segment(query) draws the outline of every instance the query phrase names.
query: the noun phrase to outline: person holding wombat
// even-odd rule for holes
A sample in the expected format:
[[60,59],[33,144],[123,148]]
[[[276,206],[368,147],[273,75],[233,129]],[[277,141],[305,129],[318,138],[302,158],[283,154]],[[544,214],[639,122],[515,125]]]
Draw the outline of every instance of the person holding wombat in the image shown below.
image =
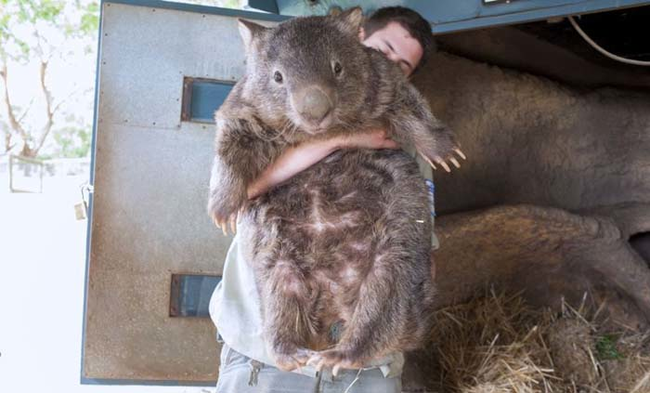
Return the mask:
[[[304,367],[307,359],[316,361],[319,365],[317,369],[324,364],[334,366],[333,374],[337,374],[338,368],[358,368],[358,371],[345,371],[336,378],[319,374],[318,378],[324,378],[320,387],[327,390],[340,391],[350,388],[355,391],[389,392],[400,391],[401,382],[400,377],[403,358],[398,349],[409,349],[426,333],[427,323],[420,324],[416,321],[406,322],[399,322],[402,330],[395,331],[396,337],[392,338],[384,333],[376,336],[387,340],[385,347],[393,349],[391,353],[378,352],[370,352],[366,355],[341,355],[332,350],[321,352],[308,351],[298,348],[294,348],[284,354],[276,344],[267,342],[262,327],[262,312],[266,312],[267,321],[272,315],[268,314],[271,306],[276,307],[273,303],[269,305],[267,296],[276,292],[264,293],[261,300],[256,285],[256,277],[259,285],[260,276],[254,277],[250,267],[245,261],[259,255],[258,249],[254,254],[248,254],[250,249],[241,248],[236,237],[230,248],[224,269],[222,282],[215,291],[210,307],[211,315],[225,343],[222,350],[220,376],[217,388],[217,392],[261,392],[306,391],[313,389],[314,380],[304,375],[315,372],[311,367]],[[373,152],[343,155],[335,151],[346,148],[384,149],[397,147],[396,143],[386,138],[386,132],[378,131],[370,133],[348,133],[326,139],[307,139],[302,144],[295,134],[283,135],[272,135],[273,129],[279,130],[282,126],[273,126],[271,130],[263,127],[258,130],[261,136],[272,145],[273,138],[293,137],[292,147],[283,151],[266,170],[255,172],[261,174],[255,179],[249,178],[245,188],[237,193],[222,191],[229,188],[233,190],[233,183],[218,183],[224,182],[241,181],[229,174],[224,177],[223,161],[240,159],[236,157],[227,157],[221,162],[215,161],[216,166],[213,170],[213,181],[217,173],[215,185],[211,179],[211,198],[210,205],[211,213],[218,225],[225,226],[242,202],[235,198],[242,198],[236,194],[242,192],[250,198],[257,197],[251,204],[257,204],[256,217],[244,217],[250,222],[258,220],[259,216],[281,214],[264,207],[269,198],[264,192],[279,183],[285,182],[293,176],[303,176],[303,179],[313,183],[316,179],[333,175],[331,171],[309,176],[310,166],[329,156],[318,168],[336,167],[345,168],[353,167],[355,162],[365,165],[371,164],[366,170],[367,176],[361,178],[368,179],[368,192],[360,189],[358,193],[369,192],[375,187],[388,181],[391,185],[390,191],[379,188],[375,192],[387,191],[392,194],[419,195],[423,197],[414,202],[412,214],[401,217],[401,213],[396,216],[392,213],[388,217],[394,217],[414,229],[413,236],[406,236],[404,244],[397,249],[387,249],[390,255],[416,252],[420,252],[418,270],[408,273],[401,271],[402,279],[411,280],[409,284],[400,285],[400,288],[406,288],[406,296],[402,295],[401,299],[427,299],[420,305],[416,302],[409,305],[393,305],[402,308],[393,310],[398,321],[404,321],[404,312],[423,312],[431,305],[432,285],[430,264],[422,259],[423,254],[428,261],[430,246],[426,246],[427,241],[421,236],[428,236],[426,231],[432,232],[428,216],[430,212],[419,210],[418,206],[426,206],[426,194],[419,191],[421,187],[417,181],[397,183],[404,176],[415,180],[417,175],[417,167],[411,167],[409,161],[388,153]],[[432,41],[429,24],[413,11],[397,7],[379,10],[366,23],[359,33],[359,37],[365,46],[379,50],[390,60],[398,64],[404,75],[410,75],[427,56],[432,47]],[[394,132],[393,137],[412,138],[416,148],[423,149],[430,145],[435,146],[435,150],[417,151],[432,167],[434,162],[448,170],[445,158],[458,167],[458,162],[448,154],[453,151],[464,158],[447,129],[428,113],[428,109],[420,109],[427,104],[410,87],[401,93],[396,92],[395,99],[400,103],[395,106],[405,108],[405,102],[411,102],[411,108],[401,115],[404,120],[397,120],[399,124],[410,124],[415,130],[413,136],[400,134],[399,127]],[[322,127],[329,119],[327,100],[323,101],[323,92],[317,92],[296,103],[302,116],[303,112],[308,114],[308,123],[312,121]],[[282,274],[282,290],[305,295],[304,284],[295,274],[295,267],[283,259],[274,264],[274,269]],[[355,209],[337,218],[337,226],[352,228],[345,230],[354,234],[354,228],[364,231],[369,230],[360,221],[359,208],[357,204]],[[333,269],[343,275],[333,281],[329,277],[327,282],[341,284],[341,288],[354,288],[355,277],[359,277],[359,272],[346,265]],[[324,219],[316,223],[296,221],[295,227],[290,231],[316,233],[326,230],[332,221],[328,218],[318,216]],[[384,84],[383,93],[377,92],[378,97],[394,88],[386,84],[392,78],[401,79],[394,76],[395,69],[382,64],[389,62],[371,53],[366,55],[379,61],[378,69],[393,75],[386,80],[378,80],[378,90]],[[243,23],[242,34],[247,47],[256,45],[255,34],[263,34],[262,27],[252,24]],[[375,97],[367,96],[368,110],[382,110],[375,116],[386,116],[382,113],[390,113],[390,103],[382,104],[373,101]],[[241,118],[241,104],[232,110],[225,102],[217,118],[218,127],[223,126],[224,116],[236,112],[236,118]],[[344,245],[350,246],[343,251],[361,256],[369,253],[368,245],[356,243]],[[338,27],[339,20],[332,19],[327,21],[313,20],[313,28],[325,28],[325,33],[333,27]],[[316,191],[315,198],[318,199],[318,193],[333,191],[337,189],[344,190],[356,189],[348,184],[341,183],[324,189],[322,183]],[[430,168],[423,162],[419,167],[429,180],[427,184],[430,193],[431,215],[433,215],[432,202],[433,184],[430,179]],[[328,329],[323,345],[327,348],[329,336],[340,336],[333,319],[324,326]],[[307,326],[321,332],[323,338],[323,326],[315,321],[294,321],[299,334],[299,326]],[[354,27],[358,30],[358,24],[348,22],[355,19],[355,15],[351,13],[339,22],[345,24],[342,29]],[[433,124],[437,131],[430,135],[426,131],[418,132],[417,127],[421,124]],[[337,76],[344,71],[338,62],[332,65],[332,72]],[[272,198],[283,198],[287,201],[294,201],[279,191],[274,191]],[[283,74],[277,71],[274,76],[276,85],[281,85],[283,81]],[[350,336],[350,331],[355,330],[357,334],[363,334],[363,329],[359,330],[357,326],[349,326],[345,333]],[[271,155],[279,153],[269,151],[263,140],[260,148],[268,150],[258,153]],[[399,166],[394,173],[400,176],[396,179],[391,178],[390,172],[395,163]],[[356,336],[355,342],[367,341],[371,332],[367,330],[366,337]],[[237,137],[236,128],[233,133],[221,134],[222,143],[224,138]],[[287,309],[278,316],[280,321],[294,310]],[[276,328],[289,334],[292,330],[276,323]],[[363,359],[363,364],[346,362],[350,358]],[[235,104],[238,100],[236,87],[230,97]],[[303,373],[288,373],[279,369],[289,370],[296,367]],[[329,239],[335,239],[337,235],[342,239],[349,239],[348,234],[339,233]],[[256,244],[270,241],[258,236],[255,240]],[[321,298],[303,300],[320,304]],[[285,335],[283,341],[290,342],[296,338]],[[384,355],[380,360],[369,354],[380,353]],[[385,321],[392,324],[392,328],[398,328],[394,319]],[[235,154],[231,148],[221,152],[227,154]],[[341,241],[336,244],[326,246],[332,249],[341,245]],[[363,206],[362,211],[373,210],[372,206]],[[267,123],[276,115],[266,114]],[[390,235],[390,227],[384,227],[375,229],[381,231],[388,230]],[[364,200],[373,200],[374,195],[364,196]],[[386,326],[374,326],[379,331],[385,330]],[[354,192],[341,196],[353,198]],[[365,351],[364,346],[356,346],[357,350]],[[389,195],[387,201],[398,201]],[[339,94],[356,94],[353,92],[339,92]],[[297,317],[302,317],[306,314],[298,312]],[[302,252],[292,248],[291,253]],[[349,172],[340,177],[352,176]],[[377,109],[377,105],[384,105],[382,109]],[[301,192],[294,189],[292,195]],[[380,250],[382,242],[380,238],[378,247]],[[411,331],[413,337],[404,334]],[[401,202],[409,203],[408,197]],[[368,343],[372,348],[377,343]],[[244,229],[255,225],[244,225]],[[318,125],[312,132],[319,131]],[[252,158],[247,162],[251,163],[256,159]],[[236,183],[239,188],[244,183]],[[241,126],[251,127],[250,123]],[[249,244],[252,237],[248,234]],[[300,308],[305,304],[296,304]],[[353,120],[349,120],[350,124],[354,125]],[[314,204],[316,210],[321,208]],[[345,72],[353,73],[353,69]],[[374,285],[382,285],[379,281]],[[418,218],[411,221],[410,217]],[[247,239],[246,233],[242,238]],[[266,52],[265,56],[272,56]],[[344,309],[345,305],[338,305]],[[399,117],[400,112],[394,116]],[[303,175],[298,172],[307,173]]]

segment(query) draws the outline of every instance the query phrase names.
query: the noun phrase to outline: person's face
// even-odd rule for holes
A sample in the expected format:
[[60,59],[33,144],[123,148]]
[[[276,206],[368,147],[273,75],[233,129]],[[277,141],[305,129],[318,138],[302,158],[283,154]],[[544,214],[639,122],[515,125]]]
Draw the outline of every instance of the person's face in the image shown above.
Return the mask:
[[396,22],[390,22],[383,28],[376,31],[368,37],[365,37],[365,33],[362,28],[360,32],[360,38],[363,45],[373,48],[382,52],[392,61],[398,64],[406,76],[410,76],[417,66],[422,58],[423,49],[419,42],[409,34],[409,32]]

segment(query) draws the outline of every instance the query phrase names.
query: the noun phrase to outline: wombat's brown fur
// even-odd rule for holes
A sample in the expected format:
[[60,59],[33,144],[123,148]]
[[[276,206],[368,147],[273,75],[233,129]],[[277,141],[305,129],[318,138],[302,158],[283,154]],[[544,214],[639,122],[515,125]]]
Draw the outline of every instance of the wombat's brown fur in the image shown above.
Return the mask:
[[[216,153],[210,187],[209,212],[215,221],[222,222],[245,206],[239,225],[239,235],[248,253],[244,256],[253,268],[260,296],[265,334],[279,367],[288,370],[304,364],[309,358],[325,366],[356,368],[391,352],[416,348],[430,331],[430,310],[434,293],[430,257],[431,226],[427,190],[414,160],[401,150],[341,150],[250,203],[246,202],[246,187],[289,146],[310,139],[330,137],[337,133],[361,132],[372,127],[385,127],[399,144],[412,145],[429,158],[449,156],[455,145],[451,131],[433,117],[425,100],[407,81],[398,67],[376,51],[362,46],[357,38],[362,16],[358,9],[337,16],[296,18],[269,29],[241,20],[240,27],[247,51],[247,71],[217,113]],[[342,326],[340,337],[332,334],[332,326]]]

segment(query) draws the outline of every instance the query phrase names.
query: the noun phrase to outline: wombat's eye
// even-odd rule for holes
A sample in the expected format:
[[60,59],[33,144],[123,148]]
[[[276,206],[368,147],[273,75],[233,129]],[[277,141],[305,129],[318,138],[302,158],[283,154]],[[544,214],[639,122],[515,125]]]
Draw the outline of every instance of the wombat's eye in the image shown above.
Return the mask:
[[274,81],[278,83],[282,83],[283,79],[283,78],[282,74],[278,71],[277,70],[274,74]]
[[333,69],[335,75],[338,76],[340,75],[342,71],[342,67],[340,63],[339,62],[335,62]]

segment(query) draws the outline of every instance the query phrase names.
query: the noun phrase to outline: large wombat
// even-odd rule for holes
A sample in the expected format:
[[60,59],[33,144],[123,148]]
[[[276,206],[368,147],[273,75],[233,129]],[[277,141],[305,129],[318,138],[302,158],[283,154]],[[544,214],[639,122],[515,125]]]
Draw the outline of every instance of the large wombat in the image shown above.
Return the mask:
[[400,150],[341,150],[255,200],[247,202],[246,187],[289,146],[307,140],[381,127],[390,130],[393,139],[406,146],[415,146],[420,153],[430,159],[448,156],[456,146],[451,131],[433,117],[425,100],[407,81],[398,67],[378,52],[361,45],[357,38],[362,16],[358,8],[337,16],[296,18],[269,29],[243,20],[239,25],[247,52],[247,71],[217,112],[216,152],[210,186],[209,213],[220,226],[241,210],[239,234],[256,277],[266,338],[281,369],[289,370],[314,360],[319,366],[357,368],[388,353],[416,348],[428,333],[433,293],[430,259],[431,224],[426,185],[413,158]]

